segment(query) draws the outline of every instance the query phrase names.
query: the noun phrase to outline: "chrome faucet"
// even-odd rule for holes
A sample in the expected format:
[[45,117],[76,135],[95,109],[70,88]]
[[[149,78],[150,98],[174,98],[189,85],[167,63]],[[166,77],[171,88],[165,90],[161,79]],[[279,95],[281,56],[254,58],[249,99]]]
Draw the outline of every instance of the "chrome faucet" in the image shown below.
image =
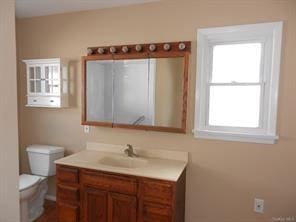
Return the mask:
[[124,150],[124,153],[129,157],[138,157],[138,155],[134,153],[133,146],[130,144],[125,145],[127,146],[127,149]]

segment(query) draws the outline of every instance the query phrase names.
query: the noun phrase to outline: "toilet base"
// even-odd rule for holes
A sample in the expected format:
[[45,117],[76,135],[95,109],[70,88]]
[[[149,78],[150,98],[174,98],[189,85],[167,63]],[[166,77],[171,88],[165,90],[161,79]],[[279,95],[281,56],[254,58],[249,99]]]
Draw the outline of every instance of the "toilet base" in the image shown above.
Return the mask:
[[24,200],[26,201],[21,201],[20,204],[20,208],[21,222],[28,222],[28,201]]
[[47,180],[45,176],[44,178],[42,178],[35,196],[29,201],[28,206],[28,214],[29,222],[33,222],[34,221],[43,214],[44,210],[44,204],[45,196],[48,190]]

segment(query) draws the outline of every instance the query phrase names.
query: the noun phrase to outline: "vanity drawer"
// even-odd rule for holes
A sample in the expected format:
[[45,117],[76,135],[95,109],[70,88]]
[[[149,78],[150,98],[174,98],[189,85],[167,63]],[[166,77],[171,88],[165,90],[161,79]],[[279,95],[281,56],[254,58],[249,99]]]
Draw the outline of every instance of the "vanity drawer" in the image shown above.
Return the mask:
[[91,171],[87,170],[83,170],[81,174],[81,180],[83,184],[89,185],[96,188],[108,191],[123,193],[130,194],[137,194],[137,180],[133,178],[122,176],[105,173]]
[[144,200],[156,203],[171,205],[173,204],[174,196],[174,184],[166,181],[153,180],[149,179],[142,179],[140,184],[141,188],[141,194]]
[[57,178],[58,182],[65,183],[74,184],[78,184],[79,182],[79,170],[75,168],[65,166],[57,165]]
[[67,203],[72,204],[79,204],[79,188],[69,186],[58,184],[57,187],[57,197],[59,202]]
[[146,202],[144,202],[142,208],[143,212],[142,213],[143,218],[143,222],[171,222],[172,220],[172,208],[168,206],[164,205],[157,204]]

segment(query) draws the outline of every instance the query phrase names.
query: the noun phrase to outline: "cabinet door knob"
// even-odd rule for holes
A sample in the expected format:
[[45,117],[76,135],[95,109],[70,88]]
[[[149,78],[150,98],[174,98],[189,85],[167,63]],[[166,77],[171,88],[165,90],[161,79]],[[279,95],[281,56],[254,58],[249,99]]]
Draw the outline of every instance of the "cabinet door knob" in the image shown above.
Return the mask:
[[36,98],[35,100],[34,98],[33,102],[37,102]]
[[51,103],[55,102],[53,101],[55,100],[50,100]]

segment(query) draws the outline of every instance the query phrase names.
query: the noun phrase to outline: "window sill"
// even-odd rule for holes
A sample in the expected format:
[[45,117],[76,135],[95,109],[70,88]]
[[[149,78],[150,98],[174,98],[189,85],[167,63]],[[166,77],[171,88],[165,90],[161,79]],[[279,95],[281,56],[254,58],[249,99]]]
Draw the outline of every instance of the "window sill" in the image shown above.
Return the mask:
[[222,140],[228,141],[247,142],[252,143],[271,144],[275,144],[276,140],[278,140],[280,136],[276,135],[271,135],[251,134],[245,134],[233,133],[223,132],[204,130],[200,130],[196,129],[198,130],[193,130],[194,137],[197,138],[205,139]]

